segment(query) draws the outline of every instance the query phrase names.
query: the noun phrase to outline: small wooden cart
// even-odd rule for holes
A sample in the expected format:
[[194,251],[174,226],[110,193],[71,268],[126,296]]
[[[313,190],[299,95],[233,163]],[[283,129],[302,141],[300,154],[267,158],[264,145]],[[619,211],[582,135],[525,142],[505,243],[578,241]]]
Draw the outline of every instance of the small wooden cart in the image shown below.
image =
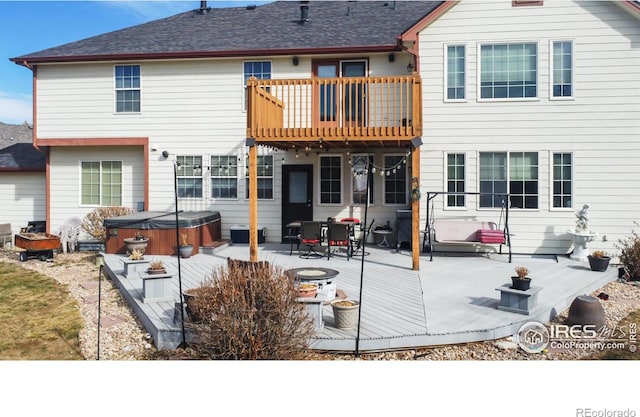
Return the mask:
[[25,262],[31,257],[36,257],[43,261],[54,258],[54,250],[59,249],[61,244],[58,236],[45,233],[21,233],[15,235],[15,246],[26,250],[21,252],[20,253],[20,261]]

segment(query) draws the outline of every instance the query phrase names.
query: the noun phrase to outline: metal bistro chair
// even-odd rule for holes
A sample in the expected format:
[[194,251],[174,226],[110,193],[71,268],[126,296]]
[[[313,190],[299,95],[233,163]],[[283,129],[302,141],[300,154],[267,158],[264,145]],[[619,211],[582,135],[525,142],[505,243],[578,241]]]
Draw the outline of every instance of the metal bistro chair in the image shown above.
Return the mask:
[[310,258],[319,258],[324,256],[316,251],[315,248],[319,247],[323,240],[321,223],[315,221],[301,222],[301,244],[308,246],[308,251],[300,255],[301,258],[309,259]]
[[[368,237],[375,221],[374,218],[366,229],[358,231],[354,239],[354,243],[355,247],[352,252],[352,256],[357,255],[359,251],[363,248],[364,244]],[[365,256],[369,255],[369,252],[364,252]]]
[[346,247],[347,261],[351,255],[352,251],[352,243],[351,228],[349,224],[343,223],[331,223],[328,226],[327,242],[328,241],[327,259],[329,259],[331,255],[331,246]]

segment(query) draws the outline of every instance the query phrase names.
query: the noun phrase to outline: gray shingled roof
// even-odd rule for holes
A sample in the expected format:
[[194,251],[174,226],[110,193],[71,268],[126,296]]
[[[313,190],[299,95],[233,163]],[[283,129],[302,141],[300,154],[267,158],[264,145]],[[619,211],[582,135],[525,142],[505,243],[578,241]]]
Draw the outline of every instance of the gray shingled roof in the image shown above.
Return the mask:
[[45,154],[35,149],[32,144],[32,139],[33,135],[32,128],[26,124],[16,125],[0,123],[0,171],[45,171]]
[[29,61],[40,62],[86,58],[128,57],[197,56],[218,56],[248,54],[266,54],[270,52],[294,53],[322,49],[330,50],[343,49],[376,50],[396,48],[397,37],[435,9],[442,1],[309,1],[308,21],[301,22],[300,1],[279,1],[255,7],[212,8],[206,13],[200,13],[198,9],[173,16],[37,52],[11,59],[16,62]]

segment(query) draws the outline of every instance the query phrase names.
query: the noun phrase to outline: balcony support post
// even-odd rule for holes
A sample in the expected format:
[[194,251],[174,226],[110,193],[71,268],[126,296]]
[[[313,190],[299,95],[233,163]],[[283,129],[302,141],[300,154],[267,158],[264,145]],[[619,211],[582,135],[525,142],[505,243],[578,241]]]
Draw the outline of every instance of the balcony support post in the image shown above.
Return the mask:
[[249,236],[250,260],[254,262],[258,260],[258,209],[257,186],[257,148],[255,138],[248,138],[246,143],[249,149],[248,155],[249,161]]

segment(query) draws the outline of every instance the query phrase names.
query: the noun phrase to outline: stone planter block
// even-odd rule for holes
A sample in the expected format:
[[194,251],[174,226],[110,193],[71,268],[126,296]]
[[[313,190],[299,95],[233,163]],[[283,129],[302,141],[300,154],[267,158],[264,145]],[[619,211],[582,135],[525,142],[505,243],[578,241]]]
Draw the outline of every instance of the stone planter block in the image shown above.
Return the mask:
[[132,260],[128,258],[123,259],[124,269],[123,275],[128,278],[131,276],[135,276],[148,268],[149,261],[144,259],[140,260]]
[[323,318],[323,302],[327,299],[319,294],[315,297],[301,297],[296,299],[296,301],[305,305],[310,317],[313,319],[314,325],[315,330],[320,330],[324,327]]
[[537,306],[538,298],[537,296],[542,287],[531,287],[525,291],[513,289],[511,288],[511,283],[507,283],[495,289],[501,292],[500,303],[497,308],[500,310],[527,315],[529,315]]
[[150,302],[173,301],[174,297],[171,291],[171,285],[170,285],[173,275],[171,274],[149,274],[145,272],[139,273],[143,283],[143,302],[146,303]]

